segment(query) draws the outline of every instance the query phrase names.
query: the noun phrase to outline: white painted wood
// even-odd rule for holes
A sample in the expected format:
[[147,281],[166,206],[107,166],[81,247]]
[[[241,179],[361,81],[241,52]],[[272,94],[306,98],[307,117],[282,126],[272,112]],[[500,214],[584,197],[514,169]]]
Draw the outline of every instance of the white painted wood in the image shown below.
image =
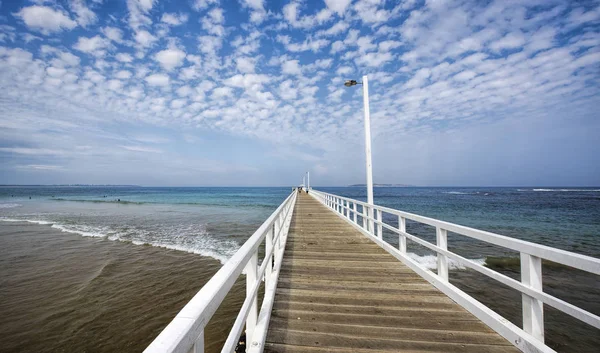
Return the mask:
[[204,353],[205,346],[204,341],[204,330],[202,330],[199,335],[194,344],[193,348],[193,352],[196,353]]
[[[406,264],[457,302],[478,317],[492,328],[515,344],[518,348],[526,352],[553,352],[543,341],[543,304],[549,305],[595,327],[600,329],[600,317],[543,292],[541,278],[541,258],[546,259],[596,274],[600,265],[600,259],[594,258],[504,236],[412,214],[379,206],[373,206],[376,210],[397,215],[400,219],[398,228],[392,227],[375,218],[365,215],[364,209],[369,205],[360,201],[344,198],[363,207],[363,226],[365,221],[372,221],[380,226],[398,234],[400,243],[399,249],[395,249],[390,245],[358,225],[350,223],[397,258]],[[524,321],[531,334],[517,327],[449,283],[446,275],[448,258],[460,263],[523,293]],[[530,266],[522,271],[526,274],[524,281],[520,282],[447,250],[447,231],[450,231],[518,251],[527,256],[522,262]],[[438,270],[439,276],[418,264],[405,254],[406,248],[402,244],[402,238],[411,240],[432,250],[446,260]],[[406,219],[435,226],[436,230],[437,246],[406,232]],[[536,253],[528,255],[527,251]],[[528,278],[528,285],[524,284]]]
[[[524,293],[522,294],[523,326],[524,331],[530,334],[542,342],[544,342],[543,302]],[[523,284],[537,290],[542,291],[542,267],[541,258],[526,254],[521,252],[520,256],[521,264],[521,280]]]
[[382,212],[381,210],[377,210],[377,217],[379,222],[381,222],[382,223],[378,223],[377,232],[378,237],[381,239],[382,239],[383,233],[383,229],[382,225],[383,221],[382,216]]
[[367,221],[366,216],[367,218],[366,208],[363,203],[362,208],[362,227],[363,229],[367,229]]
[[[265,242],[265,254],[269,254],[273,252],[273,230],[272,228],[267,231],[267,234]],[[267,265],[264,277],[265,281],[265,286],[268,286],[268,281],[270,280],[272,272],[273,267],[272,264],[272,255],[267,258],[267,256],[264,261],[267,261]]]
[[[247,347],[246,352],[251,353],[259,353],[263,351],[269,325],[273,305],[278,281],[278,274],[281,267],[283,258],[285,253],[285,247],[275,259],[275,269],[270,282],[269,280],[270,285],[265,287],[265,293],[258,320],[253,337],[247,339]],[[284,237],[283,243],[286,243],[290,225],[291,225],[292,212],[289,212],[287,216],[281,236]]]
[[[448,281],[448,266],[447,257],[442,253],[437,253],[437,275],[441,277],[442,280]],[[447,250],[447,232],[444,228],[436,227],[436,235],[437,245],[440,249]]]
[[346,204],[348,208],[347,208],[346,212],[346,216],[348,220],[351,220],[351,205],[350,201],[346,201]]
[[407,237],[401,233],[406,233],[406,220],[403,216],[398,216],[399,228],[400,233],[399,234],[399,251],[404,254],[405,254],[407,250],[406,238]]
[[357,223],[357,206],[355,202],[351,203],[353,204],[353,222],[356,223]]
[[[404,217],[408,219],[435,227],[440,227],[448,231],[459,234],[496,245],[520,252],[524,252],[544,259],[595,274],[600,275],[600,259],[546,246],[501,235],[455,224],[409,213],[381,206],[375,206],[384,212]],[[361,205],[369,205],[361,201],[350,199]]]
[[[144,353],[187,353],[195,348],[197,339],[203,332],[204,328],[252,257],[264,240],[269,229],[273,229],[274,224],[280,213],[287,209],[287,214],[290,219],[298,192],[293,192],[286,199],[223,266],[186,305],[146,349]],[[279,271],[274,271],[273,276],[277,276]]]
[[440,280],[438,276],[432,272],[426,269],[414,260],[403,254],[386,242],[367,232],[359,226],[349,223],[368,238],[380,246],[441,291],[457,303],[463,307],[522,351],[528,353],[557,353],[555,351],[490,309],[461,290],[448,282]]
[[[363,95],[364,115],[365,139],[366,172],[367,182],[367,200],[368,204],[372,205],[374,204],[373,197],[373,184],[372,167],[371,144],[370,110],[369,102],[368,78],[365,74],[362,78]],[[372,212],[368,214],[372,217],[373,216]],[[371,230],[373,231],[372,225]]]
[[[257,275],[258,253],[254,252],[247,264],[245,269],[246,275],[246,294],[247,298],[251,298],[253,295],[253,288],[256,284],[257,280]],[[251,337],[254,332],[254,327],[255,329],[258,314],[257,309],[257,299],[254,295],[254,299],[252,299],[249,310],[246,320],[246,333],[247,337]]]

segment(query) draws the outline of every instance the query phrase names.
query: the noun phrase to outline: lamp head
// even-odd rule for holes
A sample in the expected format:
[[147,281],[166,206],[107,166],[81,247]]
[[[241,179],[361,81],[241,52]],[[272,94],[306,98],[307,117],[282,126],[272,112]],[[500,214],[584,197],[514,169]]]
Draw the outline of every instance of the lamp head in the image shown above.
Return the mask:
[[356,80],[348,80],[343,84],[347,87],[350,87],[358,84]]

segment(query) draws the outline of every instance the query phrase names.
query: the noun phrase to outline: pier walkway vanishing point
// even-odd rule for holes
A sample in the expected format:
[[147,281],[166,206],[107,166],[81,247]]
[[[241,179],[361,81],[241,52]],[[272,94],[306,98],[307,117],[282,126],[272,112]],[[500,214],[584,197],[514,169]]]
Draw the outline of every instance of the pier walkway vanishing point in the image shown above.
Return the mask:
[[[542,285],[542,259],[600,276],[600,259],[595,258],[375,205],[310,189],[310,194],[293,192],[192,299],[148,347],[145,353],[204,353],[204,329],[238,278],[245,272],[246,284],[246,298],[221,352],[234,352],[242,334],[246,332],[246,353],[270,352],[352,352],[361,353],[384,352],[556,352],[544,343],[544,305],[550,306],[600,330],[600,317],[544,292]],[[521,292],[523,327],[518,327],[450,283],[448,273],[449,259]],[[449,232],[516,251],[520,254],[521,280],[516,280],[447,250]],[[434,273],[410,258],[407,253],[407,241],[412,241],[437,253],[437,268]],[[436,229],[436,243],[430,243],[407,232],[406,221],[423,223]],[[384,240],[383,229],[398,236],[398,246],[394,247]],[[264,286],[264,297],[259,311],[258,298],[260,286]],[[258,262],[259,249],[264,258]]]

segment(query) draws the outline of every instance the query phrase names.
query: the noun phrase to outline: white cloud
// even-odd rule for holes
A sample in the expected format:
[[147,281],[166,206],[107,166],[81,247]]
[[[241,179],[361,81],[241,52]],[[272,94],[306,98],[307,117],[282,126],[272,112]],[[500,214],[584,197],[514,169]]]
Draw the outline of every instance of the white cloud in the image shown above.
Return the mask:
[[168,86],[170,83],[170,79],[168,75],[164,74],[154,74],[147,76],[145,79],[147,83],[151,86]]
[[298,60],[288,60],[284,62],[281,64],[282,73],[292,75],[301,75],[302,71]]
[[197,11],[206,9],[207,8],[212,5],[218,4],[219,2],[219,0],[194,0],[192,6],[193,9]]
[[70,6],[72,10],[77,16],[77,21],[82,27],[86,27],[91,24],[93,24],[97,21],[97,17],[95,13],[87,7],[84,0],[70,0]]
[[135,41],[143,47],[149,47],[158,39],[149,32],[145,30],[141,30],[135,34]]
[[259,24],[265,20],[267,16],[267,13],[264,8],[264,0],[240,0],[243,6],[248,8],[251,10],[250,17],[251,22]]
[[313,16],[299,16],[300,1],[294,0],[283,7],[284,19],[293,27],[298,28],[302,28],[307,29],[328,22],[332,17],[332,12],[326,8],[321,10]]
[[513,49],[522,47],[525,43],[525,39],[522,33],[518,32],[511,32],[499,40],[495,42],[493,42],[490,46],[491,49],[497,52],[506,49]]
[[385,3],[383,1],[373,0],[358,0],[353,7],[356,12],[362,21],[368,24],[386,22],[391,16],[391,12],[382,8]]
[[256,61],[253,59],[249,57],[239,57],[237,58],[236,59],[236,66],[237,70],[243,73],[254,73]]
[[158,52],[155,56],[155,60],[159,62],[159,63],[164,69],[169,71],[173,69],[182,65],[184,60],[186,56],[186,53],[179,49],[175,48],[167,49]]
[[393,60],[394,56],[388,52],[370,52],[372,53],[361,54],[356,57],[355,62],[359,65],[364,65],[370,67],[380,67]]
[[327,30],[322,30],[318,32],[317,31],[317,36],[334,36],[340,34],[344,32],[349,28],[349,24],[348,23],[343,21],[339,21]]
[[325,0],[326,6],[331,10],[341,15],[345,12],[347,8],[351,1],[352,0]]
[[53,32],[59,32],[63,30],[69,30],[74,28],[77,26],[77,22],[73,21],[66,12],[56,9],[56,10],[49,7],[34,5],[35,6],[26,7],[22,9],[17,13],[15,15],[23,20],[28,27],[46,34]]
[[122,41],[123,33],[119,28],[111,27],[106,27],[102,28],[102,33],[109,39],[117,43],[121,43]]
[[132,62],[134,60],[132,56],[130,54],[124,53],[119,53],[115,56],[116,60],[117,60],[121,62],[128,63]]
[[188,21],[188,15],[182,13],[178,14],[172,13],[164,13],[161,19],[161,22],[166,23],[173,26],[178,26]]
[[163,151],[159,149],[149,147],[132,145],[121,145],[120,147],[126,150],[135,152],[152,153],[163,153]]
[[314,39],[310,38],[306,40],[302,43],[292,43],[290,36],[281,35],[277,35],[276,39],[285,46],[286,50],[293,52],[301,52],[310,50],[311,51],[316,52],[330,44],[329,40],[323,39]]
[[24,169],[38,170],[45,171],[51,171],[62,170],[64,167],[60,165],[56,165],[38,164],[31,164],[29,165],[21,165],[17,166],[17,168]]
[[477,75],[475,72],[467,70],[468,71],[464,71],[454,76],[453,79],[459,81],[467,81],[472,79],[473,78]]
[[110,42],[104,38],[97,35],[91,38],[83,37],[79,37],[77,43],[73,46],[76,50],[97,56],[104,56],[106,53],[106,49],[110,47]]
[[115,77],[121,79],[128,79],[132,77],[132,73],[130,71],[124,70],[120,70],[122,71],[117,72],[117,74],[115,74]]
[[336,71],[336,73],[339,77],[339,75],[345,75],[349,74],[354,71],[351,67],[347,66],[341,66],[343,67],[339,67]]

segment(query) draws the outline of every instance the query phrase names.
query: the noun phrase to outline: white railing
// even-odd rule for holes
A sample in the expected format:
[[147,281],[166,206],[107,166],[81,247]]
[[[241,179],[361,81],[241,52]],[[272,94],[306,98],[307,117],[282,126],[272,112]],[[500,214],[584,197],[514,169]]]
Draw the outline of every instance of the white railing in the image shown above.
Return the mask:
[[[234,352],[245,325],[246,332],[247,352],[262,352],[267,332],[286,241],[296,199],[298,193],[293,191],[278,208],[188,303],[146,349],[144,353],[204,353],[204,330],[209,321],[243,271],[246,275],[246,298],[221,352]],[[264,277],[265,291],[260,313],[257,309],[257,293]],[[265,256],[259,268],[258,259],[258,251],[264,240],[265,246]]]
[[[380,206],[368,204],[360,201],[314,190],[310,194],[350,223],[378,244],[504,337],[524,352],[555,352],[544,344],[544,327],[543,304],[547,304],[600,330],[600,317],[596,315],[544,292],[542,286],[542,259],[565,265],[600,276],[600,259],[595,258],[496,234]],[[448,282],[448,258],[464,266],[487,276],[522,293],[523,328],[521,329]],[[511,278],[448,250],[447,231],[520,252],[521,282]],[[437,274],[427,269],[407,256],[407,239],[434,251],[437,255]],[[406,232],[406,219],[436,227],[436,245]],[[399,235],[399,245],[398,250],[383,240],[383,228]],[[391,226],[383,222],[383,213],[398,217],[398,227]]]

